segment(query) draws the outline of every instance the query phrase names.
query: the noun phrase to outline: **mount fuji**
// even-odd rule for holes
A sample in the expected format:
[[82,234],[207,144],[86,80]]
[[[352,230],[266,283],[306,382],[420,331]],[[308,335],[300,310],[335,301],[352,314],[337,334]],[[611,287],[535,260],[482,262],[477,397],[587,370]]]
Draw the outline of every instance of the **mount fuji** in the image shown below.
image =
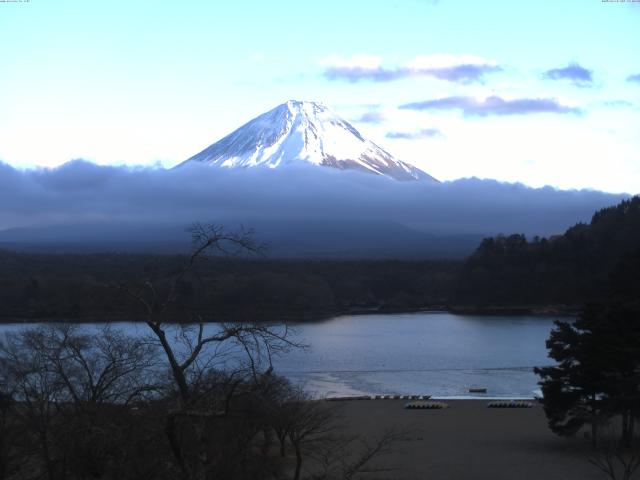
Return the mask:
[[373,142],[366,139],[350,124],[321,103],[291,100],[255,118],[178,166],[197,162],[227,168],[244,168],[260,166],[273,169],[301,162],[343,170],[357,170],[373,174],[386,176],[400,181],[415,180],[438,182],[434,178],[411,164],[399,160]]

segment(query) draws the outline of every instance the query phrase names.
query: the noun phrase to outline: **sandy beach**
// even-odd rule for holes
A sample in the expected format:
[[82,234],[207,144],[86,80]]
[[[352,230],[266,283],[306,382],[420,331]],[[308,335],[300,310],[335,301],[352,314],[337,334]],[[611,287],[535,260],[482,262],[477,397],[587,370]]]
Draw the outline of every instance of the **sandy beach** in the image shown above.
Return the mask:
[[334,402],[340,405],[346,433],[370,437],[378,435],[391,428],[408,432],[393,446],[393,452],[376,461],[377,466],[394,467],[393,471],[374,474],[366,478],[447,480],[452,479],[503,480],[586,480],[607,478],[587,461],[589,442],[583,438],[567,439],[558,437],[548,430],[543,409],[537,404],[531,409],[489,409],[485,400],[446,400],[450,408],[443,410],[404,410],[405,400],[357,400]]

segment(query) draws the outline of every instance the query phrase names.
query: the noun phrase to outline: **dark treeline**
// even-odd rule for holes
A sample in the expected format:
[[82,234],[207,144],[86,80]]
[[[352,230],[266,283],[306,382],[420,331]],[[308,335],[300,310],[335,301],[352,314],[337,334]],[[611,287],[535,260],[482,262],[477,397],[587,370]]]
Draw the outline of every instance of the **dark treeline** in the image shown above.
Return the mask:
[[[178,299],[166,315],[176,321],[190,321],[182,315],[188,303],[190,311],[208,318],[226,320],[310,319],[343,312],[379,309],[383,311],[414,310],[433,305],[442,305],[449,298],[453,281],[460,267],[460,261],[339,260],[273,260],[262,258],[209,258],[180,281],[177,289]],[[138,305],[116,287],[121,283],[142,285],[147,277],[158,281],[170,277],[182,264],[184,256],[123,254],[61,255],[0,252],[0,314],[2,318],[47,319],[61,318],[71,320],[96,319],[126,320],[139,319],[142,313]]]

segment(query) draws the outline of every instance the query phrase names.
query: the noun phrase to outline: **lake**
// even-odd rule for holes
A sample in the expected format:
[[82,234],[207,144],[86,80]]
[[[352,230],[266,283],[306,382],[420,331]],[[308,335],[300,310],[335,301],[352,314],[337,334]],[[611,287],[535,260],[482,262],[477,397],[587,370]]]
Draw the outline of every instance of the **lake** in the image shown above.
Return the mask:
[[[311,346],[306,351],[295,351],[274,360],[275,371],[304,386],[306,390],[320,396],[334,396],[372,394],[430,395],[442,398],[472,397],[468,391],[471,386],[487,388],[486,397],[531,398],[538,389],[537,378],[532,372],[532,367],[552,364],[545,347],[555,316],[484,316],[429,312],[425,313],[342,316],[315,323],[294,324],[297,339]],[[147,332],[145,324],[129,322],[115,324],[132,334],[141,335]],[[24,324],[0,324],[0,333],[23,328]],[[100,324],[84,324],[84,328],[97,328]],[[207,328],[215,328],[215,324],[210,324]]]

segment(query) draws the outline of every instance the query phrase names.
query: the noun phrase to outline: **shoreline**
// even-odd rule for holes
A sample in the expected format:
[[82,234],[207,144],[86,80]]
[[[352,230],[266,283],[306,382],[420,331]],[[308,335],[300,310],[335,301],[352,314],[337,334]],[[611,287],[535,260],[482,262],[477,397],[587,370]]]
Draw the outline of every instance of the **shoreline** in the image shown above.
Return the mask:
[[316,400],[332,402],[346,402],[361,401],[365,402],[376,401],[390,401],[394,400],[407,401],[475,401],[480,402],[485,401],[489,402],[494,401],[526,401],[538,403],[538,398],[534,396],[529,397],[516,395],[512,396],[488,396],[484,397],[471,395],[467,396],[462,395],[446,396],[416,395],[364,395],[360,396],[347,396],[325,397],[318,398]]
[[[576,316],[582,308],[578,305],[551,305],[529,306],[487,306],[433,305],[420,308],[393,308],[387,307],[365,308],[359,308],[339,310],[330,313],[299,315],[280,315],[277,321],[270,320],[256,321],[254,323],[311,323],[325,321],[336,317],[347,316],[381,315],[388,314],[448,313],[458,315],[498,316],[523,315],[558,316]],[[145,319],[133,319],[118,315],[111,318],[87,316],[74,318],[64,317],[6,317],[0,316],[0,324],[70,323],[74,324],[93,323],[118,323],[125,322],[144,323]],[[207,320],[202,323],[243,323],[227,320]],[[194,322],[176,322],[164,321],[168,324],[188,324]]]

